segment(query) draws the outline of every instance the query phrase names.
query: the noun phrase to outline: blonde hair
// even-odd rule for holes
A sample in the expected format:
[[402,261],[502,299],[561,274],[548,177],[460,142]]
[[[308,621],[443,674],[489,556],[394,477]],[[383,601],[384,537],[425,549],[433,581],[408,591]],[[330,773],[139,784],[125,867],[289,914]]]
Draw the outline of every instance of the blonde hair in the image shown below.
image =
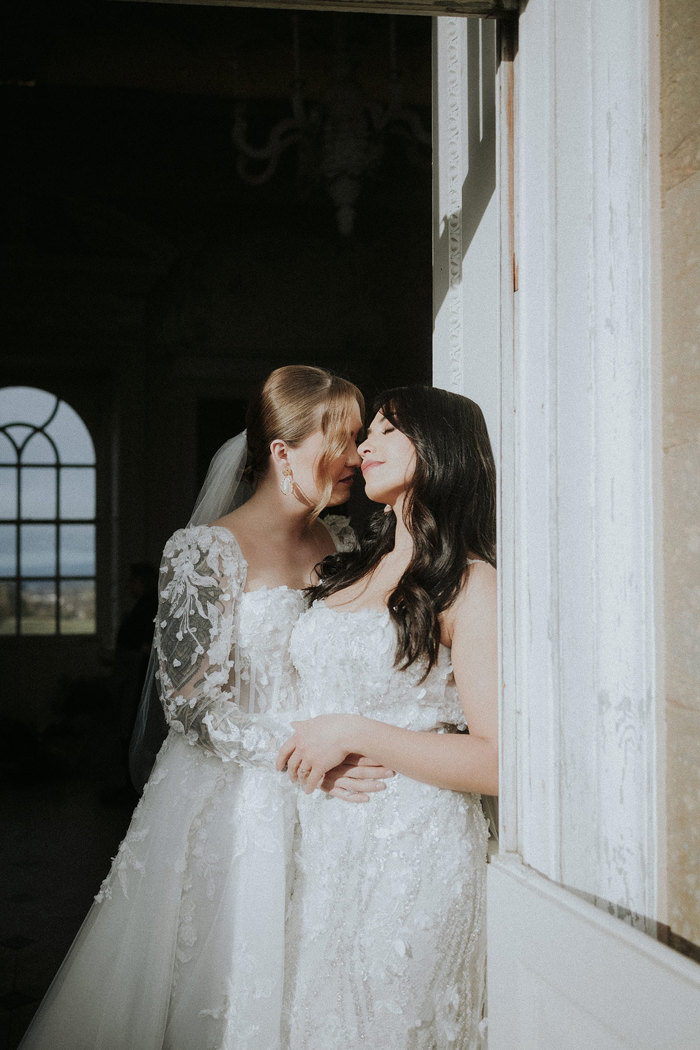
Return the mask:
[[320,427],[325,439],[322,451],[316,466],[316,479],[320,498],[310,512],[311,521],[315,519],[327,505],[333,489],[333,482],[330,472],[331,465],[344,450],[347,444],[353,407],[357,405],[364,419],[364,399],[358,388],[348,381],[321,368],[301,365],[289,365],[278,368],[268,376],[258,394],[250,400],[247,415],[247,433],[248,451],[244,479],[254,488],[268,471],[271,442],[279,438],[293,449]]

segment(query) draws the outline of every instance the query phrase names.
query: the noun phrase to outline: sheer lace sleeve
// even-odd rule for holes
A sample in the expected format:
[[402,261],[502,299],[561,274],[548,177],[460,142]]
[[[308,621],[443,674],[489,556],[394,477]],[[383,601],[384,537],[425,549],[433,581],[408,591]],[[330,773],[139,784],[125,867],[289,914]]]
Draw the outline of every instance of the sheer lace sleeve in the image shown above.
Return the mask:
[[357,539],[348,517],[341,515],[328,515],[322,519],[323,523],[330,532],[338,551],[342,552],[354,550],[357,545]]
[[272,766],[279,746],[290,730],[280,727],[279,721],[262,715],[245,715],[239,707],[241,669],[235,665],[235,628],[236,609],[245,584],[246,566],[235,539],[227,537],[224,530],[201,526],[178,531],[166,544],[161,565],[160,598],[155,637],[161,698],[168,723],[174,730],[184,733],[189,743],[200,746],[225,762],[234,761],[241,764]]

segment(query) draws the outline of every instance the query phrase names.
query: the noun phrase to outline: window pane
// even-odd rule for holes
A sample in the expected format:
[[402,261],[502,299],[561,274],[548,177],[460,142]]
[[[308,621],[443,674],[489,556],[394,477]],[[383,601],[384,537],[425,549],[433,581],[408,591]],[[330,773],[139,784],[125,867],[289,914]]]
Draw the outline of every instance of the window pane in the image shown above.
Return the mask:
[[[95,520],[96,504],[95,456],[93,443],[87,427],[75,410],[49,392],[29,387],[0,387],[0,425],[6,428],[0,435],[0,520],[8,523],[0,526],[0,634],[14,634],[18,615],[20,634],[54,634],[59,626],[63,634],[89,634],[95,632],[95,525],[61,525],[64,520]],[[47,523],[28,524],[38,519]],[[18,565],[17,536],[20,540]]]
[[46,525],[21,525],[20,530],[21,558],[20,567],[21,575],[31,577],[52,575],[56,574],[56,531],[54,526]]
[[95,518],[95,473],[94,468],[63,468],[60,474],[60,517],[65,518]]
[[46,428],[46,432],[54,439],[58,448],[61,461],[66,462],[93,464],[95,460],[93,443],[86,426],[76,412],[64,402],[61,402],[57,415]]
[[20,488],[21,518],[43,518],[55,519],[57,510],[56,503],[56,470],[49,468],[38,468],[20,470]]
[[14,447],[8,437],[4,434],[0,433],[0,463],[7,464],[15,464],[17,460],[17,454]]
[[95,580],[85,581],[61,581],[60,616],[60,633],[65,634],[91,634],[95,632]]
[[27,442],[22,450],[21,457],[22,463],[49,465],[56,463],[57,459],[56,451],[50,441],[42,433],[35,433]]
[[39,426],[43,425],[51,416],[57,401],[56,396],[45,391],[36,388],[15,386],[0,388],[0,425],[13,422],[24,421]]
[[60,527],[60,576],[73,576],[80,575],[91,576],[95,575],[95,527],[90,525],[69,525]]
[[16,584],[12,581],[0,580],[0,635],[14,634],[16,630],[16,615],[15,611],[16,591]]
[[16,468],[0,467],[0,517],[5,519],[9,518],[13,519],[17,517],[17,473]]
[[55,583],[51,580],[34,580],[32,581],[22,581],[21,590],[21,607],[20,634],[53,634],[56,630],[56,602]]
[[32,427],[21,424],[6,427],[6,435],[9,435],[19,450],[31,437],[35,433]]
[[5,576],[11,575],[13,576],[17,574],[16,555],[16,527],[13,525],[0,525],[0,575]]

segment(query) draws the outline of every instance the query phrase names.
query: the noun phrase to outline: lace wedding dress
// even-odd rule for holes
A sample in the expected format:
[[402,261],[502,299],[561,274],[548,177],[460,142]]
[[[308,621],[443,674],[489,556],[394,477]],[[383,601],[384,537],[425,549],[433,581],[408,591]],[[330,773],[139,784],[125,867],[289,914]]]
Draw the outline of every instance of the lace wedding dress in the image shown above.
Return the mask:
[[[298,789],[273,769],[278,748],[291,733],[289,723],[297,713],[296,675],[287,650],[291,630],[304,608],[303,593],[283,587],[245,592],[246,565],[234,536],[223,527],[199,526],[178,531],[166,545],[161,568],[161,599],[156,630],[160,683],[170,730],[127,833],[94,904],[21,1045],[21,1050],[279,1050],[285,955],[284,925],[290,885],[290,866]],[[340,550],[352,546],[353,536],[344,519],[327,517],[326,522]]]
[[[397,775],[366,805],[347,806],[317,793],[300,796],[294,886],[287,926],[287,964],[284,1045],[290,1050],[354,1050],[366,1044],[389,1050],[473,1050],[481,1046],[485,959],[485,898],[487,827],[478,796],[443,790]],[[291,634],[291,655],[298,670],[306,715],[352,711],[412,730],[450,731],[465,725],[452,674],[449,649],[442,647],[437,664],[422,683],[417,667],[400,672],[393,666],[397,634],[386,610],[345,611],[316,602],[299,621]]]

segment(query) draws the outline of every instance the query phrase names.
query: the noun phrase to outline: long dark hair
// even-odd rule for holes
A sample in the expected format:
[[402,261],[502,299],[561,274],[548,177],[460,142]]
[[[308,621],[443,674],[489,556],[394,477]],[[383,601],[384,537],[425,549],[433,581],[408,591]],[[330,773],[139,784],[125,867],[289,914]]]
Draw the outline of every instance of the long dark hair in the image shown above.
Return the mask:
[[[484,417],[478,405],[468,398],[433,387],[409,386],[387,391],[377,399],[374,409],[411,440],[416,450],[415,472],[403,508],[403,518],[414,544],[413,557],[388,600],[389,612],[397,627],[396,666],[403,668],[424,661],[426,675],[437,660],[440,642],[439,615],[454,602],[468,575],[470,553],[496,567],[496,488],[495,465]],[[322,599],[360,580],[373,570],[384,555],[393,550],[396,524],[394,515],[379,511],[370,517],[358,550],[326,557],[320,568],[321,580],[309,593],[311,600]]]

